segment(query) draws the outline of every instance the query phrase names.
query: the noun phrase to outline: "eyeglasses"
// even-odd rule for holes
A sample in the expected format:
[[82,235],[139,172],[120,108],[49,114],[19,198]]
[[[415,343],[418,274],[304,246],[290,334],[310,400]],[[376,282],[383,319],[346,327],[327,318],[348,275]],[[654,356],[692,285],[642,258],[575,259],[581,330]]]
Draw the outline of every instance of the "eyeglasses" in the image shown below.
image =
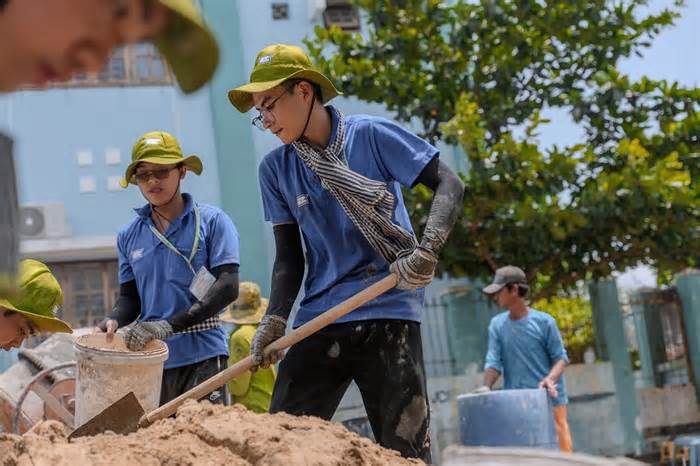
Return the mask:
[[267,105],[262,108],[259,112],[259,115],[252,119],[252,125],[262,131],[266,131],[264,120],[266,114],[274,123],[275,118],[272,112],[274,108],[276,102],[288,92],[285,90],[278,96]]
[[171,171],[180,168],[179,164],[178,166],[136,173],[132,177],[139,183],[146,183],[153,177],[159,180],[163,180],[166,179]]

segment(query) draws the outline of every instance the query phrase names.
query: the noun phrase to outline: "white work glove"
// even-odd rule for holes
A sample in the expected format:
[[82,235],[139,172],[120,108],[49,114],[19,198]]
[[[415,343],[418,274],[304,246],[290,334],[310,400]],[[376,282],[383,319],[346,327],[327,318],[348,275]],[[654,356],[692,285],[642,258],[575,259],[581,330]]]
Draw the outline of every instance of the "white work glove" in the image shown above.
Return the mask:
[[155,339],[163,340],[173,335],[173,329],[170,323],[165,320],[159,320],[155,321],[150,321],[140,322],[126,328],[124,335],[126,346],[132,351],[139,351],[143,349],[147,343]]
[[398,276],[399,279],[396,288],[404,290],[409,290],[426,287],[432,281],[437,263],[437,255],[426,248],[419,246],[411,252],[401,255],[390,267],[390,271]]
[[284,355],[284,351],[275,351],[268,354],[264,354],[264,349],[273,342],[285,335],[287,320],[281,316],[273,315],[264,315],[253,338],[251,346],[251,354],[256,364],[263,368],[268,367],[281,359]]

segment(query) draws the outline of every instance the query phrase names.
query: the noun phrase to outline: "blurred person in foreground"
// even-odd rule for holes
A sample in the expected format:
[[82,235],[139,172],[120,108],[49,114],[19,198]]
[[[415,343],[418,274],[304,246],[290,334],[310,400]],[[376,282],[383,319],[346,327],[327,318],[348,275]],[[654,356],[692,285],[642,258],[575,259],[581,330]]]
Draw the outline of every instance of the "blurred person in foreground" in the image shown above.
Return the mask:
[[126,44],[149,41],[154,43],[172,70],[181,89],[187,93],[195,91],[209,81],[218,63],[218,48],[214,37],[206,27],[200,13],[192,0],[43,0],[40,6],[35,2],[19,0],[0,0],[0,91],[9,92],[26,85],[42,87],[53,81],[67,81],[76,73],[98,73],[107,62],[113,49]]
[[20,347],[27,337],[43,333],[72,333],[72,329],[69,324],[56,317],[63,299],[63,294],[59,283],[45,264],[35,260],[28,259],[20,262],[17,280],[17,293],[9,299],[0,299],[0,348],[6,351]]

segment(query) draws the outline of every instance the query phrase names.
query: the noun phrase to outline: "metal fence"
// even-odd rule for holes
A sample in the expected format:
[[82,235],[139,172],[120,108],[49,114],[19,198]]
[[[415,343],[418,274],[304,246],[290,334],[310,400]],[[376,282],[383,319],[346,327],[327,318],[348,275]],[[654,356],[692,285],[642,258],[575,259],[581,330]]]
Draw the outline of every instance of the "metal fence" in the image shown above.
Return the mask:
[[446,316],[448,311],[448,306],[444,297],[434,297],[426,301],[423,312],[421,328],[426,373],[428,377],[442,377],[452,375],[455,359],[451,353],[448,339],[447,324]]
[[478,371],[483,367],[488,341],[488,327],[490,319],[500,311],[476,288],[462,284],[446,288],[428,297],[422,316],[422,333],[425,365],[428,377],[439,377],[463,375],[474,365]]

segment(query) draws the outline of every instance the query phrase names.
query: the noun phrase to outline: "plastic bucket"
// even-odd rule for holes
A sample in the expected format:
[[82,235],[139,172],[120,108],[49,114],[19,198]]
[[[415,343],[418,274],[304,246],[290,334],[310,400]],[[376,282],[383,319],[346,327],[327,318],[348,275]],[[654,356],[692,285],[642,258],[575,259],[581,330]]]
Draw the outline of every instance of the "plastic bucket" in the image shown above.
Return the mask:
[[134,352],[128,350],[121,334],[116,334],[112,342],[107,342],[104,334],[90,334],[78,337],[74,343],[77,367],[75,403],[75,427],[80,426],[128,393],[133,391],[146,412],[156,409],[159,405],[163,369],[163,365],[168,356],[167,344],[159,340],[150,341],[142,351]]
[[460,395],[457,399],[461,444],[469,446],[520,447],[530,447],[557,450],[558,440],[554,424],[552,407],[545,389],[522,389],[520,390],[500,390],[479,394],[470,394]]

